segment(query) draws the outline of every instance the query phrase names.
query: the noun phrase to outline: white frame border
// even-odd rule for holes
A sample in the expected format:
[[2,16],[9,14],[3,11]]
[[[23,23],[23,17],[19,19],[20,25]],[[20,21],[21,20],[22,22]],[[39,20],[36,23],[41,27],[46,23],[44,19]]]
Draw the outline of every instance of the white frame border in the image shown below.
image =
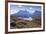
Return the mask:
[[[28,4],[24,3],[26,4],[22,3],[13,3],[9,2],[8,5],[8,32],[19,31],[27,31],[32,30],[30,31],[35,30],[43,30],[43,5],[41,4]],[[29,28],[17,29],[10,29],[10,4],[15,5],[15,4],[18,5],[28,5],[37,6],[41,6],[42,15],[41,16],[41,28]]]

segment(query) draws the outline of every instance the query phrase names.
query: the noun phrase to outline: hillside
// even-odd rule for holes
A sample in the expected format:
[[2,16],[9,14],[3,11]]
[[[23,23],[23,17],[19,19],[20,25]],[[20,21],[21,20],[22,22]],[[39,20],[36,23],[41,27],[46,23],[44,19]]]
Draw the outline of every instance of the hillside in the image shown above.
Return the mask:
[[22,28],[32,28],[41,27],[41,24],[38,24],[42,22],[41,21],[37,19],[37,21],[35,20],[30,21],[21,19],[15,16],[9,16],[11,17],[10,20],[10,24],[11,28],[10,26],[11,29]]

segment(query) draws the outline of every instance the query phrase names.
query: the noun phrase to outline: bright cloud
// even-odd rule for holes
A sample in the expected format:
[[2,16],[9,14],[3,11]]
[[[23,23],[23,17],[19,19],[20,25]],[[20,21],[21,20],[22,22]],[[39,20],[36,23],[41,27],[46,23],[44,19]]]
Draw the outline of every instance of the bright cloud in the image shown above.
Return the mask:
[[33,9],[31,8],[33,7],[29,8],[29,9]]
[[22,5],[18,5],[18,7],[22,7]]
[[11,10],[10,13],[11,14],[17,13],[19,11],[13,10]]
[[32,14],[36,11],[32,9],[31,9],[27,9],[27,11],[31,14]]

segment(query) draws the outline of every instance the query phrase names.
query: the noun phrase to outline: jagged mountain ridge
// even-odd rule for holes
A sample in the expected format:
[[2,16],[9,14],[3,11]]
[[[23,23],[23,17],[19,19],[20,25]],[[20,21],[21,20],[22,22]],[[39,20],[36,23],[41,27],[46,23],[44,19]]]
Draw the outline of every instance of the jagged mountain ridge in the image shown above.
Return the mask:
[[34,16],[41,16],[41,11],[37,11],[37,10],[32,14],[30,14],[26,9],[25,11],[21,10],[17,13],[15,13],[10,16],[15,16],[19,17],[28,18]]
[[31,15],[26,9],[25,11],[21,10],[17,13],[15,14],[10,15],[13,16],[21,17],[26,18],[32,17],[31,16]]
[[41,11],[37,11],[37,9],[33,14],[33,16],[41,16]]

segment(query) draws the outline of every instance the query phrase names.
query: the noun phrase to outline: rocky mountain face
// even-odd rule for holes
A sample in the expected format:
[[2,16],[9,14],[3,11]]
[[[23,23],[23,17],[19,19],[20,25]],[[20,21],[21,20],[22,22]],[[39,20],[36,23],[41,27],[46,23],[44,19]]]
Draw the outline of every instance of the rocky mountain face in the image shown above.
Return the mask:
[[37,11],[37,9],[33,14],[33,16],[41,16],[41,11]]
[[[18,28],[30,28],[37,27],[41,27],[41,11],[36,11],[32,14],[30,14],[26,9],[25,11],[21,10],[17,13],[13,13],[15,14],[10,15],[10,24],[11,28],[15,28],[13,29]],[[31,18],[32,18],[32,20],[28,20]]]
[[31,15],[28,11],[24,10],[26,11],[20,10],[18,13],[10,15],[13,16],[21,17],[26,18],[32,17],[31,16]]
[[15,16],[19,17],[28,18],[34,16],[41,16],[41,11],[37,11],[37,10],[32,14],[30,14],[26,9],[25,11],[21,10],[17,13],[15,13],[10,16]]

